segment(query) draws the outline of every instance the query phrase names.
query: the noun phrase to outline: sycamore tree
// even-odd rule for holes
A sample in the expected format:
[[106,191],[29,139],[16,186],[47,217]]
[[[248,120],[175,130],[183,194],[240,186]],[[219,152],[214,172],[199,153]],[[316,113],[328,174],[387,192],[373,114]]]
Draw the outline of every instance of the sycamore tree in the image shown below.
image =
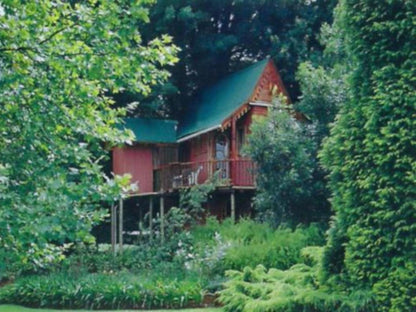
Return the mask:
[[108,0],[72,1],[47,0],[33,1],[5,0],[0,3],[0,201],[0,258],[2,265],[14,265],[28,269],[39,268],[58,260],[68,243],[91,241],[92,237],[89,233],[92,225],[104,218],[103,206],[118,197],[126,183],[121,179],[114,179],[104,175],[102,165],[108,154],[108,147],[128,140],[130,135],[115,128],[119,116],[123,114],[123,109],[113,109],[111,95],[126,89],[148,95],[152,85],[159,83],[168,77],[168,72],[162,68],[176,62],[176,49],[171,43],[169,37],[163,36],[144,43],[136,26],[148,21],[148,7],[152,1],[112,1]]

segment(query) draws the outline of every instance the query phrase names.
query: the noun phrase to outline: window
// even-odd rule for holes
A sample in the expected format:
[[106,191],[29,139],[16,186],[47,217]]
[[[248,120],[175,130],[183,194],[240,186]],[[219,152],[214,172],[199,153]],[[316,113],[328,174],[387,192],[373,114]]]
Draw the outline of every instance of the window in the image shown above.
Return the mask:
[[224,160],[228,159],[229,150],[228,147],[228,140],[224,134],[221,134],[216,137],[215,146],[215,156],[216,160]]
[[216,170],[220,172],[220,178],[225,179],[229,178],[229,164],[228,160],[229,156],[229,145],[227,137],[223,134],[219,134],[215,139],[215,148]]

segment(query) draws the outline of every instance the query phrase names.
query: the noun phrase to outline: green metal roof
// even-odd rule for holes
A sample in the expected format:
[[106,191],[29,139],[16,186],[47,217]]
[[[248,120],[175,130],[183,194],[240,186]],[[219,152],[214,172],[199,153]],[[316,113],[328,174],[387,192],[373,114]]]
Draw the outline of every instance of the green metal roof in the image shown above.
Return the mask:
[[132,131],[136,137],[135,142],[153,143],[176,143],[176,133],[177,121],[171,120],[154,119],[142,118],[125,118],[122,127],[126,128]]
[[254,64],[244,69],[227,76],[215,84],[201,91],[195,98],[188,112],[184,114],[182,118],[179,122],[177,137],[179,139],[197,132],[212,128],[219,125],[237,109],[242,105],[247,102],[252,94],[257,83],[269,60],[265,59]]
[[136,137],[136,142],[153,143],[174,143],[179,139],[192,134],[218,126],[236,110],[248,101],[253,92],[255,87],[269,60],[265,59],[237,72],[230,74],[215,84],[202,90],[197,95],[191,103],[190,109],[184,113],[179,122],[172,120],[153,119],[141,118],[124,118],[124,127],[132,130]]

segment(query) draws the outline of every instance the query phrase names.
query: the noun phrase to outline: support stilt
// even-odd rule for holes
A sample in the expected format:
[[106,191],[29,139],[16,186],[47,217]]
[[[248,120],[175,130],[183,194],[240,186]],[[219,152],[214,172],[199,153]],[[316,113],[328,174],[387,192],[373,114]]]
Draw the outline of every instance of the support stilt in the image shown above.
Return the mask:
[[236,220],[235,207],[235,193],[233,190],[231,193],[231,218],[233,222],[234,224]]
[[142,206],[138,204],[137,206],[139,210],[139,222],[138,226],[139,232],[139,238],[142,239],[143,237],[144,228],[143,223],[143,211]]
[[149,238],[151,242],[153,239],[153,197],[150,197],[149,202]]
[[116,253],[116,242],[117,244],[116,229],[117,218],[116,211],[116,206],[113,204],[111,207],[111,242],[112,252],[114,256]]
[[160,221],[161,241],[163,244],[164,240],[164,207],[164,199],[163,194],[160,198]]
[[119,241],[119,249],[120,255],[123,251],[123,199],[120,199],[119,204]]

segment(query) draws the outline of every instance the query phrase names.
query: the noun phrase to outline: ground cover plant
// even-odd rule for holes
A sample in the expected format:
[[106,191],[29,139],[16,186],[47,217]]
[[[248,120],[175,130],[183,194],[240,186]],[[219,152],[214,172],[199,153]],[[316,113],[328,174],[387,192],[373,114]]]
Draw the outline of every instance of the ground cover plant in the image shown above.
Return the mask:
[[247,267],[240,271],[228,271],[227,274],[231,279],[225,283],[225,289],[221,291],[220,300],[224,305],[224,311],[243,312],[296,312],[300,311],[309,312],[319,311],[326,312],[340,311],[345,312],[366,312],[377,311],[372,300],[367,293],[357,292],[349,293],[336,288],[320,288],[320,273],[323,247],[308,247],[302,250],[303,261],[286,270],[272,269],[267,270],[264,266],[260,265],[254,268]]
[[188,306],[199,306],[203,298],[202,288],[198,281],[170,279],[166,277],[162,279],[150,279],[144,276],[134,275],[128,272],[105,274],[100,273],[75,275],[71,274],[59,273],[21,278],[14,283],[5,287],[0,294],[0,301],[28,306],[58,308],[64,308],[78,309],[82,308],[91,309],[116,309],[129,308],[133,309],[176,308]]
[[[13,305],[0,305],[0,311],[5,312],[57,312],[58,310],[48,309],[35,309],[29,308]],[[200,309],[184,309],[178,310],[174,309],[164,310],[150,310],[153,312],[168,312],[166,311],[173,312],[219,312],[222,310],[219,308],[202,308]],[[59,310],[60,312],[87,312],[92,310]],[[131,312],[136,311],[138,310],[117,310],[120,312]],[[102,310],[102,312],[111,312],[115,310],[113,310],[109,311],[105,310]],[[147,310],[141,310],[144,312],[150,312]]]

